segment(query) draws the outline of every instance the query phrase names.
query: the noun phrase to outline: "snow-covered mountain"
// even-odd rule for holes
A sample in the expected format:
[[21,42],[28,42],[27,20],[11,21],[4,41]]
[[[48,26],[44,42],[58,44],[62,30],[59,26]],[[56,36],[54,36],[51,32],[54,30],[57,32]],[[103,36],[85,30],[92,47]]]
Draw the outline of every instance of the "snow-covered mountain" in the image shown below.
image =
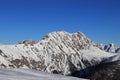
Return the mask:
[[98,47],[94,46],[95,44],[82,33],[80,32],[74,33],[70,33],[62,31],[57,31],[59,32],[54,32],[50,33],[44,37],[41,41],[37,42],[30,40],[25,40],[14,45],[0,45],[0,67],[3,68],[19,68],[34,69],[51,73],[57,73],[66,75],[75,72],[73,71],[78,71],[87,67],[92,66],[98,64],[107,58],[113,56],[113,54],[111,54],[99,49]]
[[116,45],[112,43],[107,45],[101,44],[96,44],[94,45],[102,50],[107,51],[105,52],[116,53],[120,53],[120,47],[119,47]]

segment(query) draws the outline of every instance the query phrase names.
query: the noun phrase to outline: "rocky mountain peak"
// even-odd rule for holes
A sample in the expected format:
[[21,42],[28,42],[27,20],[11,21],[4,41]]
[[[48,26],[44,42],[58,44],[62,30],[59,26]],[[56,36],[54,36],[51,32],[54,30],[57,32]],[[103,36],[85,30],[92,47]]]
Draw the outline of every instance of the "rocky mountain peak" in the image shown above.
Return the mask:
[[47,45],[49,43],[53,44],[51,43],[59,45],[59,44],[62,45],[60,44],[65,44],[65,45],[73,47],[77,47],[78,51],[80,49],[89,48],[89,46],[93,45],[93,42],[85,36],[82,32],[70,33],[63,31],[56,31],[58,32],[54,32],[47,34],[49,35],[46,35],[42,41],[42,43],[40,40],[40,43],[44,44],[45,41]]

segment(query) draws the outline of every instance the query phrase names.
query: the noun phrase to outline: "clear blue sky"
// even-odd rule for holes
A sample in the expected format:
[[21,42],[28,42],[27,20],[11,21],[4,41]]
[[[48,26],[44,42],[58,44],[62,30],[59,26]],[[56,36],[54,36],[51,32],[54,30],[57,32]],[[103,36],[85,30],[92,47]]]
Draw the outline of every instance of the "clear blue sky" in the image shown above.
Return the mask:
[[62,30],[70,32],[75,32],[80,31],[82,32],[95,42],[110,43],[120,44],[120,0],[0,0],[0,43],[15,43],[25,39],[33,39],[37,41],[50,32]]

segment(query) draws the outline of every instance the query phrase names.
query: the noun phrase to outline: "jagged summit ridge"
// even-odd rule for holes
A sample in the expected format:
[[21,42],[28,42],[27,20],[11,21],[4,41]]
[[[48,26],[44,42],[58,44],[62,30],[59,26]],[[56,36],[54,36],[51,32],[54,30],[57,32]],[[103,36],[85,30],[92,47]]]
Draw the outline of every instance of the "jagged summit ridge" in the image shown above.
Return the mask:
[[[51,43],[49,42],[53,42],[57,44],[57,45],[60,44],[61,46],[61,43],[71,46],[78,47],[78,49],[87,48],[92,45],[93,45],[92,41],[86,37],[83,33],[79,32],[75,33],[72,34],[64,31],[57,31],[59,32],[54,32],[50,33],[47,35],[46,35],[44,39],[47,41],[45,42]],[[44,40],[41,40],[43,41],[40,41],[41,44]]]

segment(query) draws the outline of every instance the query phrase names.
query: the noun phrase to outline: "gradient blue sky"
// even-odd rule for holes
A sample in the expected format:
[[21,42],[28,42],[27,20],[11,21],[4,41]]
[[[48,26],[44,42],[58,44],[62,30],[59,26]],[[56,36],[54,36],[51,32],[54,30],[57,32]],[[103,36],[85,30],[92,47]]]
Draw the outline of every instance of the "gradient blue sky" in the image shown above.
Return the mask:
[[62,30],[70,32],[76,32],[80,31],[82,32],[95,42],[100,42],[108,44],[108,43],[112,43],[119,44],[120,46],[120,0],[0,0],[0,43],[7,43],[5,44],[11,43],[15,43],[25,39],[33,39],[37,41],[44,37],[44,36],[50,32]]

